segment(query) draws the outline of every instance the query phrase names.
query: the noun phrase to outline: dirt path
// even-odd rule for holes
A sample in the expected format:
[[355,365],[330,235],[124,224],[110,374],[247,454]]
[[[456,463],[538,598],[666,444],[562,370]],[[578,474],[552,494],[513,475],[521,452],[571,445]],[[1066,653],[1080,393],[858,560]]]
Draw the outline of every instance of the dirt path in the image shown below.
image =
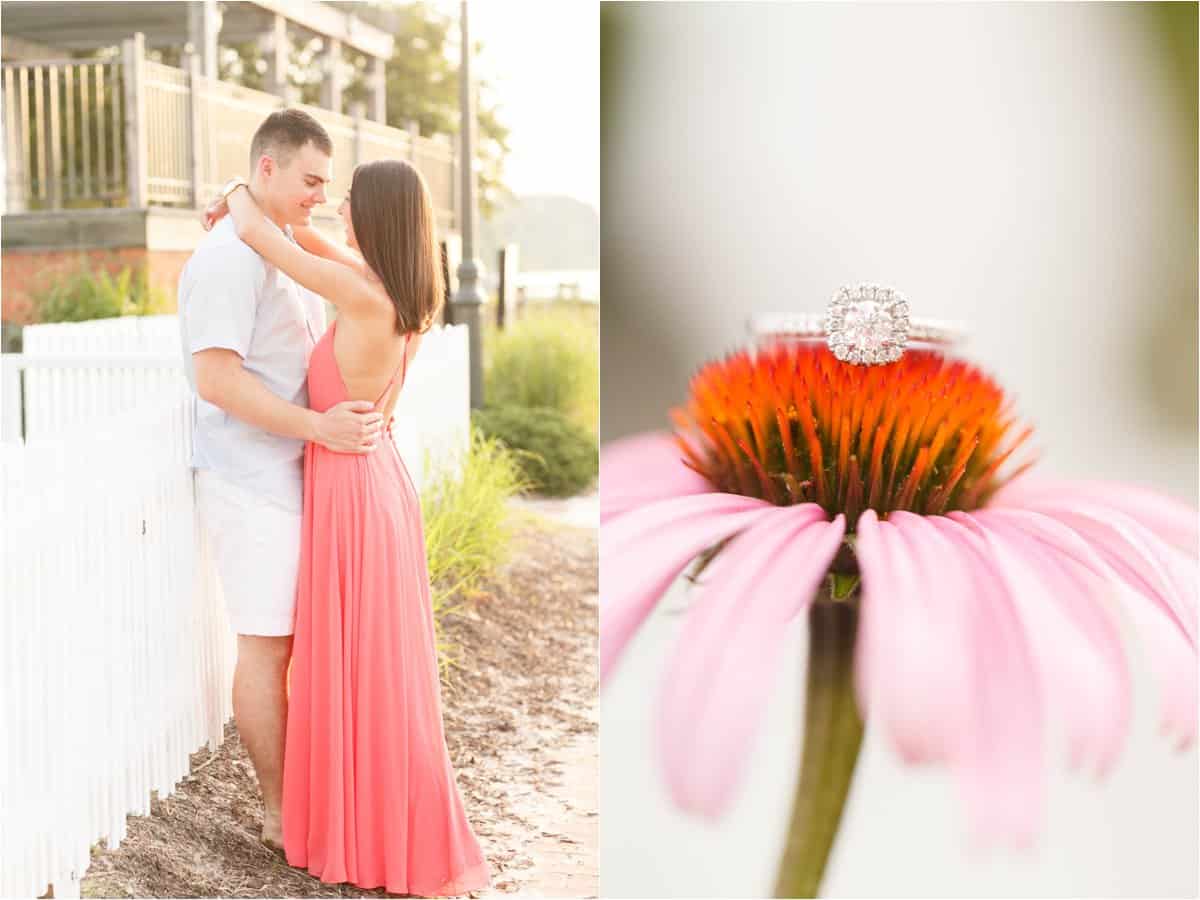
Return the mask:
[[[513,561],[481,595],[444,623],[445,636],[458,645],[461,664],[451,669],[442,689],[447,742],[470,819],[493,871],[493,886],[487,896],[597,896],[597,888],[597,549],[595,531],[529,515],[525,503],[516,505],[517,534]],[[153,800],[150,817],[129,816],[129,834],[116,851],[94,845],[91,864],[80,886],[83,897],[161,897],[180,896],[281,897],[384,896],[381,890],[365,891],[346,884],[329,885],[289,866],[258,843],[261,807],[251,764],[230,722],[223,746],[211,756],[203,750],[193,755],[190,773],[171,797]],[[559,518],[553,507],[537,510]]]
[[541,808],[544,812],[542,833],[527,850],[533,861],[528,881],[521,886],[521,894],[526,896],[579,898],[599,896],[598,846],[599,838],[598,798],[598,759],[595,734],[582,735],[557,754],[552,766],[560,773],[558,783],[548,790]]
[[[555,897],[599,897],[598,741],[596,696],[593,692],[590,700],[593,728],[577,735],[564,747],[545,747],[543,770],[553,776],[542,788],[531,817],[541,822],[540,833],[525,849],[530,861],[526,878],[518,885],[522,896]],[[588,529],[593,536],[598,525],[599,504],[597,492],[564,499],[518,499],[512,505],[564,525]],[[598,618],[598,592],[584,598]],[[596,658],[593,644],[592,654],[593,666]]]

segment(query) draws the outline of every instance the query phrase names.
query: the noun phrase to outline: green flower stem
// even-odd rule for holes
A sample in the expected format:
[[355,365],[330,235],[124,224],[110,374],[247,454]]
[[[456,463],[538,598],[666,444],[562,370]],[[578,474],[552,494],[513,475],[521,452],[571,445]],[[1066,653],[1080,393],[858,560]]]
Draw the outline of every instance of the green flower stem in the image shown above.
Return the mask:
[[809,616],[809,642],[803,756],[787,839],[777,877],[774,896],[781,898],[816,897],[825,867],[834,842],[861,745],[863,726],[856,704],[853,687],[853,657],[858,618],[858,586],[836,581],[812,605]]

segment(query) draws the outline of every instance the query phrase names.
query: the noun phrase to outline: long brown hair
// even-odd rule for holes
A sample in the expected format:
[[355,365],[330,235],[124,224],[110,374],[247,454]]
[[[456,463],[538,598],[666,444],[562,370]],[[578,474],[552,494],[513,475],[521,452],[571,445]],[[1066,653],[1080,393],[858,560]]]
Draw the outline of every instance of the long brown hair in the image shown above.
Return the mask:
[[396,309],[398,334],[429,331],[444,302],[444,291],[439,253],[435,238],[432,205],[429,192],[423,178],[413,166],[402,160],[386,159],[361,164],[355,170],[351,181],[350,213],[356,241],[365,261],[381,280]]

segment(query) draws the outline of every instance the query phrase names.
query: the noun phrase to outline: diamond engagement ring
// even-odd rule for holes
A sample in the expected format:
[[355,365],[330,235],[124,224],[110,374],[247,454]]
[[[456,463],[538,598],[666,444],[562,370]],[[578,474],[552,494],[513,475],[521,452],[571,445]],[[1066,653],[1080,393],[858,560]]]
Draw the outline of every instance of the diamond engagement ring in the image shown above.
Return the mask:
[[889,287],[871,284],[841,287],[832,298],[823,316],[813,313],[762,314],[752,317],[748,324],[755,341],[780,338],[824,338],[831,351],[840,361],[863,365],[885,364],[900,360],[906,347],[916,344],[951,345],[964,339],[967,331],[961,323],[917,318],[910,321],[908,302],[902,293]]

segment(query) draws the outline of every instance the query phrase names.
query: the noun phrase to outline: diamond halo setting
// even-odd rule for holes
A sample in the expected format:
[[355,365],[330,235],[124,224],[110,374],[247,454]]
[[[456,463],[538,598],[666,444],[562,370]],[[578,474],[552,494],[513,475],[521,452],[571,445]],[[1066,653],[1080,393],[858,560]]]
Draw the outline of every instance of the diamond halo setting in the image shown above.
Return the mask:
[[944,353],[967,338],[968,330],[964,322],[925,318],[910,318],[907,297],[893,288],[870,283],[841,287],[834,295],[823,313],[795,311],[754,314],[747,321],[747,328],[755,343],[760,344],[781,340],[822,341],[839,361],[857,365],[882,365],[899,361],[907,348],[918,346]]
[[855,364],[886,364],[900,359],[909,336],[910,327],[908,302],[902,293],[891,288],[873,284],[861,284],[840,288],[828,305],[823,323],[828,346],[838,360]]

